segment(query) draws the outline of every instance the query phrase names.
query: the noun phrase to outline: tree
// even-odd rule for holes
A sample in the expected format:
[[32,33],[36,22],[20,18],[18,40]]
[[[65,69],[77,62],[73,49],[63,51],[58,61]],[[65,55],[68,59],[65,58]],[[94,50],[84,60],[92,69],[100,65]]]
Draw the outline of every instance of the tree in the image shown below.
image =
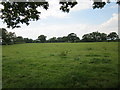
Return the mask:
[[38,38],[39,42],[43,43],[46,42],[46,36],[42,35],[38,36]]
[[110,32],[112,33],[108,34],[107,38],[108,36],[108,40],[115,41],[113,40],[118,40],[119,38],[119,37],[116,32]]
[[82,36],[82,41],[93,42],[97,42],[106,41],[107,39],[107,34],[98,32],[91,32],[93,33],[86,34]]
[[[36,2],[36,0],[26,0],[26,2],[1,2],[1,3],[4,7],[5,8],[1,10],[2,14],[1,17],[7,25],[8,28],[18,28],[21,26],[18,24],[23,23],[21,24],[25,23],[27,25],[31,24],[28,22],[31,21],[33,20],[34,22],[35,20],[37,21],[40,17],[41,12],[40,12],[36,9],[39,7],[44,7],[42,8],[47,10],[49,6],[49,3],[45,0],[40,1],[42,2]],[[70,10],[69,5],[72,8],[73,7],[78,3],[74,0],[70,0],[70,2],[69,2],[66,0],[66,1],[62,3],[62,2],[59,3],[63,5],[60,7],[60,11],[61,10],[65,12],[69,12],[69,8]],[[15,0],[11,0],[13,1]]]
[[16,42],[14,43],[18,44],[21,43],[25,43],[25,42],[22,36],[18,36],[17,38],[16,36]]
[[14,32],[9,32],[5,29],[4,28],[0,28],[1,35],[0,36],[2,39],[2,44],[14,44],[16,36]]
[[101,33],[101,41],[106,41],[107,39],[107,34],[103,33]]
[[28,38],[24,38],[24,42],[27,43],[33,43],[33,40]]
[[92,40],[91,36],[89,35],[91,34],[86,34],[82,36],[82,41],[89,42],[93,41]]
[[[9,2],[2,2],[1,3],[4,7],[5,8],[1,10],[2,14],[0,17],[1,17],[2,20],[3,18],[4,23],[6,23],[8,28],[17,28],[21,26],[19,25],[20,23],[28,25],[30,24],[29,21],[34,20],[32,21],[37,20],[35,21],[39,20],[41,12],[40,12],[36,9],[39,7],[44,7],[42,8],[47,10],[49,6],[49,3],[45,0],[41,0],[41,2],[35,2],[35,0],[26,0],[26,2],[10,2],[11,1],[9,0]],[[71,10],[69,9],[72,8],[77,4],[77,1],[75,0],[60,0],[59,4],[60,3],[61,4],[60,9],[61,10],[64,12],[68,12],[67,13]],[[94,0],[92,1],[94,1],[93,5],[93,9],[98,8],[102,8],[107,4],[104,2],[101,1],[103,0],[99,0],[99,2],[97,2]],[[117,3],[118,4],[120,5],[120,1],[118,0]],[[109,4],[109,0],[108,0],[108,2]],[[13,1],[15,0],[11,0]]]
[[50,42],[57,42],[57,38],[55,37],[51,38],[47,41]]
[[3,2],[1,3],[4,7],[5,8],[0,11],[2,12],[1,19],[3,19],[5,23],[6,23],[8,28],[12,27],[13,28],[17,28],[21,26],[18,24],[23,23],[21,24],[26,23],[24,24],[29,25],[29,21],[34,20],[32,21],[40,19],[39,18],[39,14],[42,13],[37,10],[38,7],[42,7],[47,10],[49,5],[48,2],[47,2],[44,0],[42,1],[44,2],[11,2],[13,3],[7,2]]
[[92,41],[98,42],[96,41],[101,41],[101,33],[97,32],[92,32],[91,34],[90,32],[91,39],[92,37]]
[[77,38],[77,35],[75,33],[71,33],[66,37],[68,38],[68,42],[76,42],[80,40],[78,36]]
[[7,44],[8,41],[7,36],[8,33],[6,29],[2,28],[0,28],[1,35],[2,39],[2,44]]
[[62,39],[63,42],[68,42],[68,37],[67,36],[63,36]]
[[14,32],[9,32],[8,35],[12,45],[13,44],[14,44],[16,40],[16,36]]

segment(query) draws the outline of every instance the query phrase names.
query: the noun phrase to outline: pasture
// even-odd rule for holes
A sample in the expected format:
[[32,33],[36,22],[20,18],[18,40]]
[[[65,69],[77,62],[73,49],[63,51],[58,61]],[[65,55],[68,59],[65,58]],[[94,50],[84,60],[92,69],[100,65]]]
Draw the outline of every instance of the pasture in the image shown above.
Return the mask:
[[113,88],[118,87],[118,42],[98,42],[94,43],[35,43],[23,44],[7,45],[2,47],[2,77],[3,81],[2,82],[3,88]]

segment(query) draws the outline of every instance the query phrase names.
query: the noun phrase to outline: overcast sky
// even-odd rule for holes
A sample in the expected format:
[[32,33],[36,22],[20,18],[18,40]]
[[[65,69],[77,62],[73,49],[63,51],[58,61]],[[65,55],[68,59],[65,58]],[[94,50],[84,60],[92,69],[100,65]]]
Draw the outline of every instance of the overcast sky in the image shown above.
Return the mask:
[[38,36],[43,34],[47,36],[47,40],[48,39],[52,37],[59,37],[66,36],[70,33],[76,33],[78,37],[80,37],[81,38],[84,34],[96,31],[103,32],[103,33],[118,32],[118,5],[114,2],[111,3],[106,5],[103,9],[92,9],[92,1],[90,0],[85,1],[87,2],[80,2],[83,0],[77,0],[78,2],[78,3],[75,7],[70,10],[70,13],[65,13],[59,10],[60,6],[59,4],[59,0],[49,0],[49,4],[50,4],[49,8],[47,11],[40,8],[38,9],[42,12],[40,16],[41,16],[41,19],[38,21],[32,21],[29,26],[23,25],[21,25],[21,28],[15,29],[17,28],[13,29],[6,28],[6,26],[5,22],[3,25],[2,20],[0,20],[0,28],[5,28],[9,31],[14,32],[15,32],[17,36],[23,36],[24,38],[29,37],[27,38],[37,39]]

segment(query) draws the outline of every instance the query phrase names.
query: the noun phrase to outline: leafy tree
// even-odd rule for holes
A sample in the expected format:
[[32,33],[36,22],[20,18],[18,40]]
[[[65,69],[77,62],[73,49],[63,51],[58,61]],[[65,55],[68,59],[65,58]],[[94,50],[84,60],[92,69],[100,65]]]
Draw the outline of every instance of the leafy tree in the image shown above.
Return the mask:
[[24,38],[24,42],[27,43],[33,43],[33,40],[28,38]]
[[82,41],[89,42],[93,41],[92,40],[91,36],[89,35],[91,34],[86,34],[82,36]]
[[6,29],[2,28],[0,28],[1,35],[2,39],[2,44],[7,44],[8,39],[7,41],[7,35],[8,33]]
[[77,3],[77,1],[75,0],[60,0],[59,4],[61,4],[60,10],[64,11],[62,12],[67,12],[67,14],[70,10],[70,8],[73,8]]
[[9,32],[5,29],[4,28],[0,28],[1,35],[0,36],[2,39],[2,44],[14,44],[16,36],[15,33]]
[[46,42],[46,36],[42,35],[38,36],[38,38],[39,42],[43,43]]
[[66,37],[68,38],[68,42],[75,42],[79,40],[80,40],[78,36],[77,38],[77,35],[75,33],[71,33]]
[[[23,23],[21,24],[25,23],[27,25],[31,24],[28,22],[32,20],[34,21],[36,20],[37,21],[40,17],[41,12],[40,12],[36,9],[39,7],[44,7],[42,8],[47,10],[49,6],[49,3],[45,0],[40,1],[42,2],[37,2],[34,0],[31,1],[31,0],[30,1],[30,2],[26,0],[26,2],[3,2],[1,3],[4,7],[5,8],[0,11],[2,12],[1,19],[3,19],[5,23],[6,23],[8,28],[12,27],[13,28],[18,28],[21,26],[18,24]],[[60,9],[61,10],[65,12],[69,12],[68,10],[70,9],[67,7],[71,6],[71,8],[75,6],[77,3],[75,0],[70,0],[72,1],[68,2],[69,0],[62,3],[62,2],[59,3],[63,5],[61,6]]]
[[101,33],[97,32],[92,32],[94,33],[90,33],[90,35],[92,39],[92,41],[96,41],[94,42],[98,41],[101,41]]
[[93,33],[86,34],[82,36],[82,41],[93,42],[106,41],[107,39],[107,34],[98,32],[91,32]]
[[[20,23],[28,25],[30,24],[29,21],[34,20],[32,21],[37,20],[35,21],[39,20],[41,12],[40,12],[36,9],[39,7],[44,7],[42,8],[47,10],[49,6],[49,3],[45,0],[40,1],[42,2],[35,2],[35,0],[26,0],[26,2],[10,2],[11,1],[9,0],[9,2],[4,2],[1,3],[4,7],[5,8],[0,11],[2,12],[1,19],[3,19],[4,23],[6,23],[8,28],[17,28],[21,26],[19,25]],[[72,9],[77,3],[77,1],[75,0],[60,0],[59,4],[61,4],[60,9],[61,10],[64,12],[69,12],[71,7]],[[99,0],[99,2],[97,2],[94,0],[92,1],[94,1],[93,5],[93,9],[98,8],[102,8],[107,4],[104,2],[101,1],[103,0]],[[118,4],[120,5],[120,1],[118,0],[117,3]],[[108,0],[108,4],[109,2],[109,0]]]
[[24,23],[28,25],[29,25],[29,21],[34,20],[32,21],[40,19],[39,18],[39,14],[42,13],[37,10],[38,7],[42,7],[47,10],[49,5],[48,2],[46,2],[45,0],[42,2],[11,2],[13,3],[7,2],[3,2],[1,3],[4,7],[5,8],[0,11],[2,12],[1,19],[3,19],[6,24],[7,22],[7,27],[10,28],[10,27],[15,28],[21,27],[20,26],[19,24],[22,23],[22,24]]
[[50,42],[57,42],[57,38],[55,37],[51,38],[47,41]]
[[108,34],[107,38],[108,36],[108,40],[115,41],[113,40],[118,40],[119,38],[119,37],[116,32],[110,32],[112,33]]
[[107,39],[107,34],[103,33],[101,33],[101,41],[106,41]]
[[14,44],[16,40],[16,36],[14,32],[9,32],[8,35],[10,40],[12,44]]
[[63,42],[63,41],[62,37],[58,37],[57,40],[57,42]]
[[16,43],[15,41],[16,44],[25,43],[25,42],[22,36],[18,36],[17,38],[16,36]]
[[63,42],[68,42],[68,37],[67,36],[63,36],[62,39]]

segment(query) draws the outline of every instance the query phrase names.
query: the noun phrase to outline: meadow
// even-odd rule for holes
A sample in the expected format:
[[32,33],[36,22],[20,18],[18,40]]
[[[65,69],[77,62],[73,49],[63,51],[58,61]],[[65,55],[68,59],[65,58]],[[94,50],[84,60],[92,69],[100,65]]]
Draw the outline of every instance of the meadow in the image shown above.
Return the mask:
[[98,42],[94,43],[32,43],[24,44],[6,45],[2,47],[2,84],[3,88],[113,88],[118,87],[118,42]]

